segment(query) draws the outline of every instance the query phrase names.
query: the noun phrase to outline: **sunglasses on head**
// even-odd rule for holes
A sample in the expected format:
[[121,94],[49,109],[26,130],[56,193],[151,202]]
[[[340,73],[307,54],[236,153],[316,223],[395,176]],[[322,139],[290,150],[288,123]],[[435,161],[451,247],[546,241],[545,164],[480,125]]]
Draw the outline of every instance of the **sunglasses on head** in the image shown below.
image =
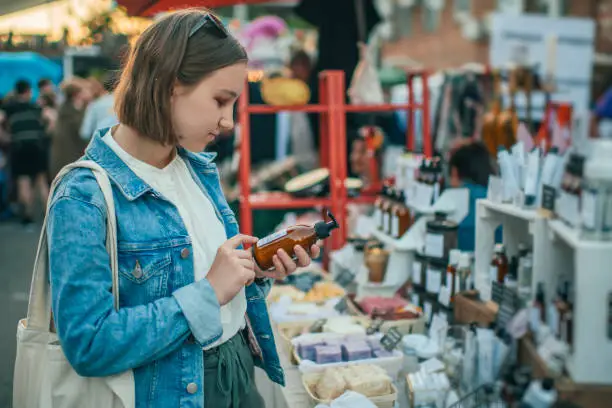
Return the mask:
[[207,27],[211,33],[215,34],[220,38],[227,38],[228,34],[227,30],[223,24],[214,14],[208,13],[201,19],[198,22],[191,30],[188,36],[190,38],[203,27]]

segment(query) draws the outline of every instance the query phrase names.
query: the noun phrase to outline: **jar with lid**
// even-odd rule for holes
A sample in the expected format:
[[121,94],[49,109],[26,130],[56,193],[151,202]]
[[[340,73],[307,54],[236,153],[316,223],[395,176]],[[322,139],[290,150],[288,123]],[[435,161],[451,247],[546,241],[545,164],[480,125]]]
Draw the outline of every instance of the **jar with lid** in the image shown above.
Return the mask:
[[446,273],[447,264],[435,258],[430,258],[427,263],[425,288],[427,293],[434,295],[437,295],[440,291],[443,284]]
[[506,276],[508,272],[508,259],[505,253],[505,248],[503,244],[495,244],[495,251],[490,266],[490,281],[499,283],[503,284]]
[[445,286],[450,289],[451,301],[452,301],[456,292],[455,285],[455,278],[457,271],[459,260],[461,253],[460,249],[452,249],[449,253],[449,260],[446,271],[446,281]]
[[405,196],[403,192],[398,192],[400,193],[396,193],[396,199],[392,207],[391,212],[391,237],[397,239],[401,238],[408,230],[411,224],[411,215],[409,209],[405,203]]
[[393,195],[394,197],[394,189],[391,187],[389,187],[384,201],[381,207],[382,215],[382,226],[381,231],[386,234],[390,234],[391,220],[391,209],[394,202]]
[[584,187],[581,198],[581,211],[582,237],[586,239],[599,240],[607,240],[611,238],[612,226],[612,140],[595,140],[591,142],[593,146],[591,158],[586,163],[584,167]]
[[441,212],[436,212],[434,219],[427,222],[426,224],[425,247],[425,255],[433,258],[437,258],[446,262],[448,258],[451,249],[455,249],[457,247],[458,239],[458,224],[455,222],[446,218],[446,214]]
[[457,270],[455,277],[455,294],[468,291],[472,289],[471,257],[470,253],[460,253],[459,260]]
[[387,198],[387,192],[388,186],[384,185],[374,204],[374,221],[378,230],[383,230],[383,213],[382,211],[383,205]]

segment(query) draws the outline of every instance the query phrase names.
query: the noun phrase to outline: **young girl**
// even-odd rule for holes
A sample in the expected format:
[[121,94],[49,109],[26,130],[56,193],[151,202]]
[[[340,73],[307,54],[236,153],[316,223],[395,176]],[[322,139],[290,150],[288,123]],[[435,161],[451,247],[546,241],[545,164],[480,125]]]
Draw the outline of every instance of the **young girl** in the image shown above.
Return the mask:
[[[265,302],[273,278],[281,278],[311,261],[307,251],[296,247],[296,263],[283,250],[274,255],[274,272],[263,272],[256,267],[250,251],[242,249],[242,244],[255,244],[257,238],[238,234],[238,224],[222,193],[213,154],[201,153],[222,131],[233,127],[233,106],[245,84],[247,55],[242,47],[213,15],[196,9],[172,13],[149,27],[137,41],[126,63],[116,93],[116,111],[120,125],[96,132],[84,156],[106,169],[112,184],[118,227],[120,309],[115,312],[111,290],[111,272],[105,244],[106,228],[104,197],[92,173],[86,169],[72,170],[62,181],[52,198],[48,225],[52,303],[56,329],[66,357],[77,372],[84,376],[107,376],[134,369],[137,408],[174,407],[256,408],[264,405],[254,383],[254,364],[263,367],[272,380],[283,385],[284,375],[280,365]],[[320,255],[318,246],[309,249],[313,257]]]

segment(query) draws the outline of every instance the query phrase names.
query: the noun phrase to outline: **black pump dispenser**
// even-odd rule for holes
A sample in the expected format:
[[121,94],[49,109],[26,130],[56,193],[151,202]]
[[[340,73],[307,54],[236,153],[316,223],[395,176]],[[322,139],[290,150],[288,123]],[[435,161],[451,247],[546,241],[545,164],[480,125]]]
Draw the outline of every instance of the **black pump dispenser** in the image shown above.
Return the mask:
[[338,223],[331,212],[327,209],[327,215],[332,220],[327,222],[323,221],[317,222],[314,226],[315,232],[318,238],[322,239],[326,238],[330,236],[333,229],[340,228]]

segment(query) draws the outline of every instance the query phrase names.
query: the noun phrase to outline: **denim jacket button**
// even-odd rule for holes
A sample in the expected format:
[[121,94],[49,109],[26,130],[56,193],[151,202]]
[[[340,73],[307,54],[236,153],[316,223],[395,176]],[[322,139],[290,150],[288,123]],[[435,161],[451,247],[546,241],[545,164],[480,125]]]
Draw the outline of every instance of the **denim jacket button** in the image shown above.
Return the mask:
[[181,250],[181,254],[180,254],[182,259],[187,259],[189,257],[190,253],[189,249],[188,248],[184,248]]
[[194,394],[197,392],[198,388],[197,384],[195,383],[189,383],[187,386],[187,392],[190,394]]
[[137,279],[141,278],[143,274],[142,268],[140,265],[139,261],[137,259],[136,264],[132,272],[132,275]]

